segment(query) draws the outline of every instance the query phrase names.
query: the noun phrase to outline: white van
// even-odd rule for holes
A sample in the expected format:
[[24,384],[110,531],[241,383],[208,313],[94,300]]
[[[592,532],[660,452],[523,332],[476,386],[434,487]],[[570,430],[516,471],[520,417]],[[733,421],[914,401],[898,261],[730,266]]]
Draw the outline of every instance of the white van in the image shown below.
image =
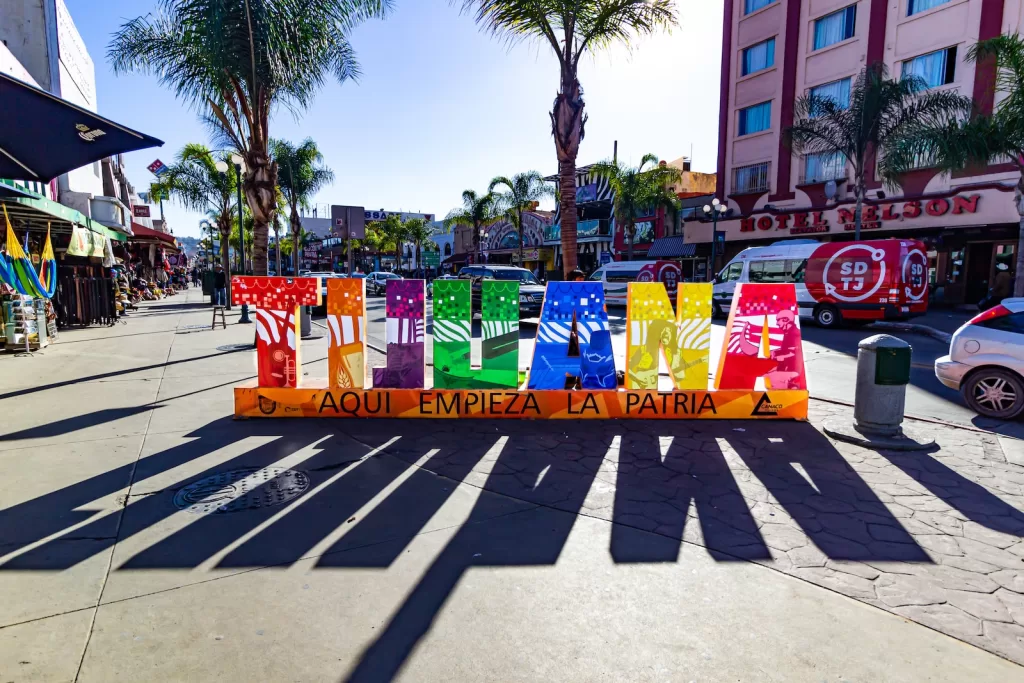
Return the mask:
[[646,266],[654,266],[660,262],[653,260],[636,261],[611,262],[603,265],[590,275],[588,281],[602,281],[607,304],[625,306],[627,302],[627,290],[629,282],[636,282],[641,271]]

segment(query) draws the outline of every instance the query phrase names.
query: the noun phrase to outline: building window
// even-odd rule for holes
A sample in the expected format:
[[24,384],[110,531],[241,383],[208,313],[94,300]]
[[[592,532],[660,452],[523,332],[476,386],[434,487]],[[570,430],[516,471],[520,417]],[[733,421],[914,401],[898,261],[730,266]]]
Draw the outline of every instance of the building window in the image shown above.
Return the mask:
[[771,124],[771,102],[769,101],[739,110],[738,131],[738,136],[746,135],[766,130],[770,128]]
[[949,48],[925,54],[903,62],[902,77],[915,76],[922,78],[929,88],[952,83],[955,77],[955,69],[957,53],[957,48],[954,46]]
[[744,76],[774,66],[775,39],[774,37],[744,49],[742,55],[742,75]]
[[813,49],[817,50],[835,44],[853,37],[855,28],[856,16],[856,6],[852,5],[843,9],[824,16],[816,20],[814,26],[814,42]]
[[916,14],[950,2],[950,0],[909,0],[907,16],[911,16]]
[[744,15],[746,15],[756,11],[773,3],[776,0],[744,0]]
[[810,183],[823,182],[831,180],[838,180],[846,177],[846,157],[840,152],[824,152],[815,154],[808,154],[805,158],[805,170],[804,183]]
[[[811,88],[809,93],[812,98],[823,99],[829,99],[833,101],[840,107],[844,109],[849,106],[850,98],[851,78],[846,78],[840,80],[827,83]],[[812,116],[816,114],[812,111]]]
[[741,167],[734,169],[733,193],[738,194],[761,192],[767,191],[769,188],[768,175],[769,177],[769,162],[762,162],[762,163]]

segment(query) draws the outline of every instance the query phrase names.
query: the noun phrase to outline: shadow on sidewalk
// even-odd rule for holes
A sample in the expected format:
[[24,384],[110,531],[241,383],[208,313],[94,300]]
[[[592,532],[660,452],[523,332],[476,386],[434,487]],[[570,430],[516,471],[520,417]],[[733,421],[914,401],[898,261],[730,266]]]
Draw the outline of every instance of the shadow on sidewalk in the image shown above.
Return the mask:
[[[556,563],[579,514],[613,521],[609,551],[616,563],[677,562],[683,537],[703,544],[717,561],[772,560],[772,538],[760,530],[764,520],[751,509],[762,502],[780,505],[824,556],[832,559],[930,562],[929,557],[826,438],[805,423],[514,421],[462,420],[364,420],[233,421],[222,418],[188,434],[189,441],[0,512],[0,528],[7,530],[0,570],[65,570],[115,545],[149,532],[156,540],[128,557],[118,557],[113,570],[218,568],[285,567],[312,556],[318,569],[385,569],[392,566],[420,533],[450,529],[451,537],[348,676],[349,681],[391,680],[413,652],[466,572],[474,567],[545,566]],[[283,503],[238,511],[195,514],[175,507],[175,495],[181,488],[227,471],[280,466],[284,458],[309,481],[305,493]],[[173,480],[158,490],[140,486],[124,507],[106,515],[88,511],[91,504],[188,463],[203,470]],[[205,467],[203,459],[250,436],[271,440]],[[274,479],[256,486],[250,494],[273,493]],[[967,498],[979,498],[979,491],[965,488]],[[213,487],[210,495],[234,495]]]

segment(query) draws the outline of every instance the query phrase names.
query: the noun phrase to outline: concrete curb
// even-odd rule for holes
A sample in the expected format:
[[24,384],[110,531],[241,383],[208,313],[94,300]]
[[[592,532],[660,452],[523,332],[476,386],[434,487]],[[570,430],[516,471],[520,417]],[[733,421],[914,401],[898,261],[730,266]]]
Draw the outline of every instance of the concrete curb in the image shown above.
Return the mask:
[[946,344],[950,343],[952,335],[937,329],[924,325],[912,323],[890,322],[877,322],[868,326],[873,330],[891,331],[910,332],[920,334],[931,337]]

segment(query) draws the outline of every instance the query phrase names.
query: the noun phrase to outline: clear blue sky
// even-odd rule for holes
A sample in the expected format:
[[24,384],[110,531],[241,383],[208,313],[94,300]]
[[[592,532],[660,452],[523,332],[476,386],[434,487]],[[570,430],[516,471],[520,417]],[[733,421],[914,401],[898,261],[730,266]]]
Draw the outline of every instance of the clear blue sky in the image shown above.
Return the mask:
[[[350,36],[364,73],[358,83],[329,83],[297,121],[288,111],[279,111],[272,120],[271,135],[296,141],[313,136],[337,176],[334,185],[320,193],[315,201],[443,215],[458,205],[463,189],[485,190],[491,177],[535,169],[549,175],[557,170],[548,114],[557,89],[558,68],[549,48],[527,43],[512,49],[479,31],[473,21],[443,0],[395,0],[396,9],[387,20],[363,24]],[[679,4],[680,27],[674,32],[638,42],[631,53],[619,47],[584,62],[580,74],[590,118],[578,160],[581,165],[611,157],[614,139],[619,141],[619,159],[636,162],[649,151],[668,161],[694,152],[694,170],[713,172],[716,167],[722,1]],[[138,75],[115,77],[105,57],[110,37],[123,22],[152,10],[155,0],[65,0],[96,65],[99,113],[164,140],[164,148],[127,154],[129,178],[140,189],[152,179],[146,167],[156,156],[169,162],[185,142],[208,140],[197,116],[152,77]],[[165,205],[174,234],[198,236],[198,216],[171,204]]]

